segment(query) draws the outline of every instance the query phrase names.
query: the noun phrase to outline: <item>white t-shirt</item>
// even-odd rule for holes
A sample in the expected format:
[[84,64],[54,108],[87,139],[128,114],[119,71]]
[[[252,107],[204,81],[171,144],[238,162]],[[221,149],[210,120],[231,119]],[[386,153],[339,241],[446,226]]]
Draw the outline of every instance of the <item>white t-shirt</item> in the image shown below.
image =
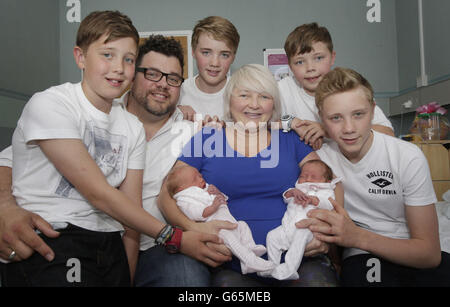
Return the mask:
[[[142,194],[143,202],[143,208],[153,216],[164,223],[167,223],[164,217],[158,207],[157,200],[164,179],[169,172],[181,153],[183,147],[191,138],[194,134],[194,123],[183,120],[183,115],[178,107],[168,120],[163,126],[147,143],[147,147],[143,180],[143,190]],[[141,233],[140,250],[145,250],[156,245],[155,240],[151,237]],[[127,97],[126,93],[120,100],[126,105]]]
[[0,154],[0,166],[2,166],[12,168],[12,146],[10,146],[1,151]]
[[[157,206],[157,199],[164,179],[181,153],[182,146],[190,140],[194,133],[194,123],[183,120],[183,114],[177,109],[160,130],[147,143],[147,147],[143,180],[143,208],[160,221],[166,223],[165,219]],[[0,152],[0,166],[12,167],[12,159],[13,161],[11,146]],[[141,240],[140,249],[145,250],[156,245],[154,239],[141,233]],[[125,109],[127,97],[127,93],[117,100],[117,102],[123,104]]]
[[[387,237],[407,239],[410,235],[405,216],[405,206],[421,206],[433,204],[437,201],[434,191],[427,161],[421,150],[415,145],[390,136],[373,131],[374,136],[372,145],[364,157],[358,163],[352,163],[343,156],[335,142],[326,143],[317,152],[321,159],[331,167],[335,175],[343,178],[343,183],[345,199],[345,208],[351,218],[358,226]],[[347,249],[344,253],[344,257],[364,252],[357,249]]]
[[119,187],[126,175],[128,169],[143,169],[145,161],[145,133],[142,123],[133,115],[125,111],[120,104],[114,101],[109,115],[100,111],[89,102],[82,89],[81,84],[66,83],[35,94],[25,106],[12,138],[13,164],[13,193],[18,204],[25,209],[38,214],[52,225],[71,223],[86,229],[106,232],[124,230],[121,224],[93,206],[62,176],[37,145],[33,141],[48,139],[80,139],[105,176],[109,184],[114,187]]
[[[303,120],[308,120],[317,122],[321,122],[315,102],[314,96],[309,96],[293,76],[289,76],[277,82],[279,86],[282,114],[289,114]],[[374,111],[374,117],[371,124],[385,126],[394,129],[391,123],[384,114],[382,110],[376,104]]]
[[[201,91],[197,86],[195,81],[198,75],[188,79],[183,83],[180,94],[179,105],[186,105],[190,106],[195,110],[197,114],[201,114],[203,119],[206,115],[210,115],[212,117],[216,115],[219,119],[223,119],[224,113],[224,99],[223,97],[226,85],[218,92],[210,94]],[[229,79],[227,77],[227,84]]]

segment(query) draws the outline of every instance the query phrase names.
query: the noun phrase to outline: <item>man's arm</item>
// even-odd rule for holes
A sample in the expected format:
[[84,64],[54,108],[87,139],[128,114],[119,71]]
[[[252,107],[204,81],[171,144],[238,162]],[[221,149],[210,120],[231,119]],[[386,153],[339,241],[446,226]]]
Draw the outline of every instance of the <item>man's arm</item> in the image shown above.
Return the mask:
[[45,236],[53,238],[57,237],[59,233],[53,230],[50,224],[49,224],[38,215],[25,210],[18,206],[12,193],[12,170],[10,167],[0,166],[0,257],[7,260],[12,250],[16,251],[16,256],[11,260],[16,261],[26,259],[32,255],[36,251],[49,261],[53,261],[54,253],[51,249],[37,234],[34,230],[36,229],[42,232]]

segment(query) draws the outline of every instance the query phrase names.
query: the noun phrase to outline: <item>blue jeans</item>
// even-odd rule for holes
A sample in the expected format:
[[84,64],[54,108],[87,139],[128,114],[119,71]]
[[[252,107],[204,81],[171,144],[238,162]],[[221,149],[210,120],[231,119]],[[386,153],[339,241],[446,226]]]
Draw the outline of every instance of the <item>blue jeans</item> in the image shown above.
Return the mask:
[[174,254],[170,254],[161,246],[155,246],[139,253],[139,258],[136,270],[134,284],[138,287],[208,287],[210,284],[210,273],[206,265],[190,257],[180,253]]
[[242,275],[241,273],[230,269],[225,265],[222,266],[216,269],[212,269],[212,278],[211,285],[214,287],[337,287],[339,284],[338,276],[336,270],[327,255],[319,255],[314,257],[304,257],[298,271],[300,278],[297,280],[286,280],[282,281],[272,278],[266,278],[260,277],[255,274]]
[[81,286],[131,286],[129,266],[122,240],[119,232],[98,232],[88,230],[69,224],[67,228],[59,229],[60,234],[58,238],[48,238],[41,234],[40,235],[44,242],[52,248],[55,253],[54,261],[49,262],[39,254],[35,252],[32,256],[23,261],[6,264],[3,269],[2,280],[2,286],[55,286],[59,287],[66,286],[76,287]]

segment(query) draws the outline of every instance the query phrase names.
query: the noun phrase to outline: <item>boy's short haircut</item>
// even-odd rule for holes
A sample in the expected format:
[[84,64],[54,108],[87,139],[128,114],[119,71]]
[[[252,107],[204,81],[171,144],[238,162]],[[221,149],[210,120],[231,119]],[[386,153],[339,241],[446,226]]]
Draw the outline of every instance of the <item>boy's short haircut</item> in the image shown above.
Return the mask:
[[182,71],[183,76],[184,58],[183,49],[179,41],[176,40],[172,37],[166,37],[162,35],[150,35],[148,39],[139,47],[138,56],[136,60],[136,69],[140,66],[143,56],[152,51],[163,54],[168,57],[176,57],[179,61]]
[[315,97],[316,105],[319,111],[323,110],[322,109],[324,100],[328,97],[334,94],[341,93],[353,90],[359,88],[361,88],[366,96],[371,105],[375,104],[373,95],[374,97],[373,89],[369,82],[361,75],[355,71],[351,69],[347,68],[337,67],[326,74],[318,86],[315,93]]
[[94,11],[84,18],[80,24],[77,34],[76,41],[76,45],[86,52],[90,45],[104,35],[108,35],[104,43],[117,40],[118,39],[131,37],[135,41],[137,46],[139,42],[139,34],[129,17],[118,11]]
[[233,24],[228,20],[222,17],[218,16],[209,16],[199,21],[194,28],[191,43],[193,50],[197,47],[199,38],[201,34],[205,33],[212,36],[212,38],[218,41],[224,41],[227,46],[236,54],[240,40],[240,36],[237,30]]
[[294,29],[288,36],[285,42],[284,48],[288,58],[289,59],[299,54],[308,53],[312,51],[312,45],[317,42],[322,42],[326,45],[330,52],[333,52],[333,44],[331,36],[329,32],[326,27],[320,27],[316,22],[308,24],[304,24]]
[[331,182],[333,178],[333,174],[332,170],[324,161],[317,159],[312,159],[314,160],[309,160],[305,162],[302,166],[303,167],[308,164],[315,164],[319,165],[323,167],[324,171],[323,175],[326,181],[327,182]]

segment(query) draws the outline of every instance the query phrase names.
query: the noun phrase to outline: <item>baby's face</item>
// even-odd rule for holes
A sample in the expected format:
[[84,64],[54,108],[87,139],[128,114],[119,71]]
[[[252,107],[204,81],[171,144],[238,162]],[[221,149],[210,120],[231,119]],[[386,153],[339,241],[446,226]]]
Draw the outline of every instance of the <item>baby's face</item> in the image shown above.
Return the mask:
[[194,168],[189,167],[184,170],[184,176],[183,181],[185,186],[196,186],[203,189],[206,185],[206,183],[202,176],[198,170]]
[[300,176],[298,180],[298,183],[304,183],[309,182],[322,183],[327,182],[326,178],[325,177],[325,172],[324,168],[320,165],[319,165],[312,163],[308,163],[302,167],[302,170]]

